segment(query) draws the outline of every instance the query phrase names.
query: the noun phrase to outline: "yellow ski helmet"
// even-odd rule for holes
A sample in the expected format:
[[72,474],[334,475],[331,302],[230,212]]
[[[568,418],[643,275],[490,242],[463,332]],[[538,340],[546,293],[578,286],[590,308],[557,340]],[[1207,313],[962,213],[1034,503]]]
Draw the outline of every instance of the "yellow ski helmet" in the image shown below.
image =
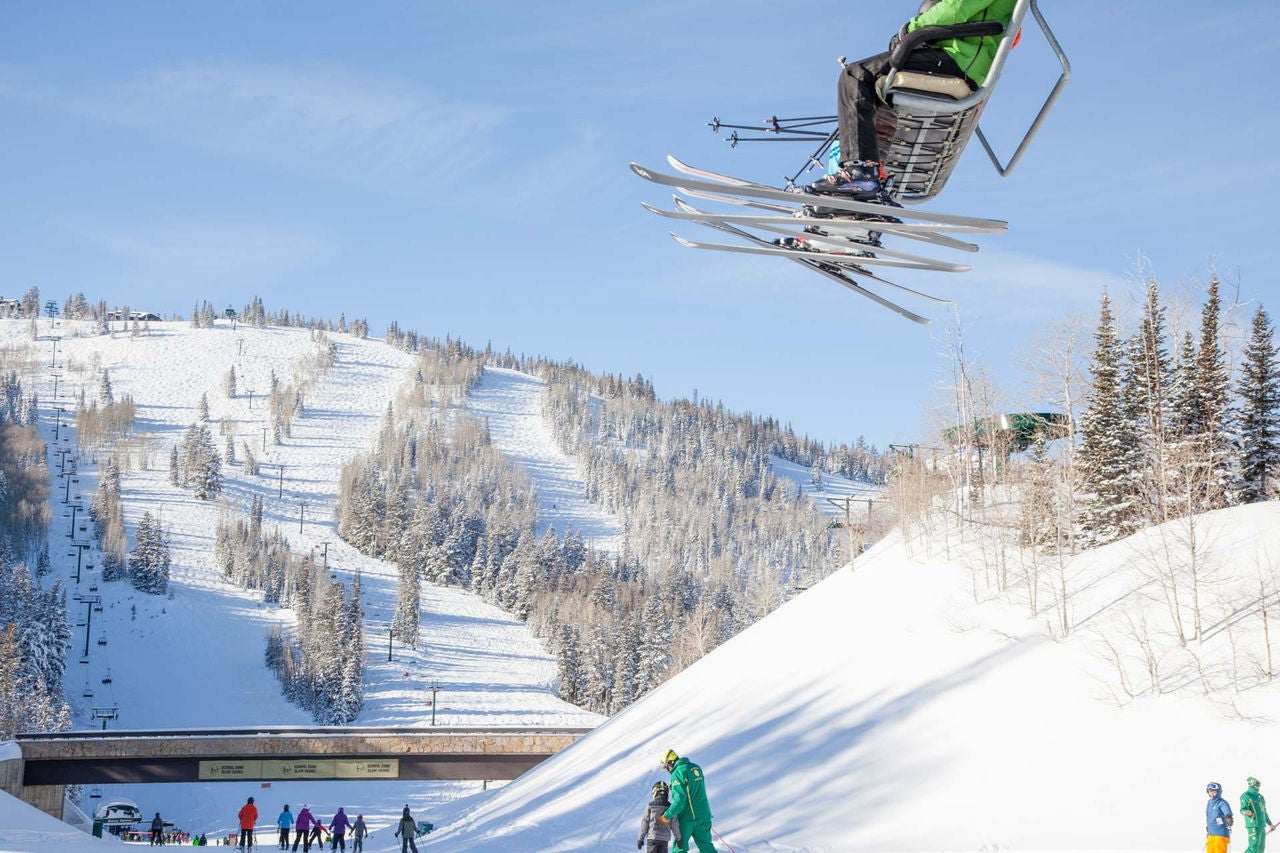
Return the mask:
[[679,758],[678,754],[673,749],[668,749],[664,755],[660,765],[669,770]]

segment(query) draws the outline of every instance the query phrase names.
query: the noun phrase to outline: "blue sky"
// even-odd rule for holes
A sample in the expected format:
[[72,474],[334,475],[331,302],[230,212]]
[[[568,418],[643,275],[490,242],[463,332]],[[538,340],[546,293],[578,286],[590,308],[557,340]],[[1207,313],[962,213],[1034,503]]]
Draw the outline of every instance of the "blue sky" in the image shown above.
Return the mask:
[[[699,392],[738,409],[772,414],[823,440],[913,441],[945,371],[936,338],[953,311],[907,302],[940,322],[919,328],[787,262],[688,251],[670,241],[665,223],[639,208],[668,196],[628,173],[628,160],[661,167],[666,152],[707,167],[774,183],[797,168],[803,148],[777,144],[731,149],[704,126],[714,114],[728,120],[833,113],[837,56],[876,53],[916,6],[911,2],[781,4],[752,0],[615,4],[557,0],[539,3],[363,3],[5,4],[0,11],[7,46],[0,62],[0,239],[4,295],[37,284],[47,299],[77,292],[153,310],[186,312],[196,298],[240,306],[253,296],[319,316],[366,316],[379,334],[392,319],[425,333],[578,361],[595,370],[649,375],[664,398]],[[1102,287],[1126,293],[1143,258],[1165,288],[1193,287],[1215,264],[1240,293],[1280,313],[1280,247],[1274,232],[1280,102],[1267,88],[1280,47],[1270,3],[1044,0],[1044,11],[1073,62],[1074,78],[1015,175],[1000,180],[974,143],[935,209],[1009,219],[1009,234],[984,237],[971,274],[898,276],[902,281],[954,299],[968,349],[1007,383],[1019,408],[1038,402],[1021,391],[1020,354],[1048,325],[1074,312],[1094,314]],[[1056,77],[1047,51],[1029,27],[984,118],[1006,153]]]

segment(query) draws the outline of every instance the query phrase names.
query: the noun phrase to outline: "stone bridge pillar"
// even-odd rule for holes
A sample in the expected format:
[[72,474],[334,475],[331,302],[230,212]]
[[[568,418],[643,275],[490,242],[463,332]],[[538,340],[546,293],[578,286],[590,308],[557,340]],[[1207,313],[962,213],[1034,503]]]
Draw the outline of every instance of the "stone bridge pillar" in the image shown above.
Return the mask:
[[64,817],[65,785],[50,785],[25,787],[23,783],[24,763],[20,750],[14,743],[0,745],[0,789],[21,800],[60,820]]

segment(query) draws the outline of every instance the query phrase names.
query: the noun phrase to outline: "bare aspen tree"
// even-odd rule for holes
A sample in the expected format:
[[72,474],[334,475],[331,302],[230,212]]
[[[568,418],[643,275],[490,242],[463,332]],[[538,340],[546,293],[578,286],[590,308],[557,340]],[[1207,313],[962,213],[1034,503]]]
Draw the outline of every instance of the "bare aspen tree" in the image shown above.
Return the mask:
[[1032,396],[1046,401],[1067,418],[1057,459],[1061,492],[1059,528],[1069,554],[1075,554],[1078,548],[1074,520],[1077,516],[1078,467],[1075,463],[1078,409],[1085,396],[1087,384],[1088,320],[1080,315],[1071,315],[1050,327],[1044,335],[1037,335],[1023,361],[1031,378],[1030,389]]

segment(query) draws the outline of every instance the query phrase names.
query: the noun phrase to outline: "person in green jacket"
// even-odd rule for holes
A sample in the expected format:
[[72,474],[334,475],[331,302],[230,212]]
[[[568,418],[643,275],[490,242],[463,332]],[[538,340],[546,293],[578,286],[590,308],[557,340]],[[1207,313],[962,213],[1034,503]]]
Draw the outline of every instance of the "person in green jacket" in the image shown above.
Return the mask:
[[671,853],[688,853],[690,838],[696,843],[700,853],[716,853],[711,837],[712,827],[712,815],[706,795],[705,779],[701,768],[686,757],[681,757],[673,750],[668,749],[662,758],[662,766],[671,774],[670,791],[671,804],[659,819],[664,823],[678,820],[678,836],[674,838]]
[[1249,842],[1246,853],[1264,853],[1267,832],[1274,827],[1274,823],[1270,820],[1266,807],[1265,799],[1260,792],[1260,781],[1255,777],[1248,777],[1247,787],[1240,800],[1240,813],[1245,816]]
[[[809,192],[875,200],[883,196],[885,175],[881,161],[875,120],[880,101],[875,82],[890,71],[892,51],[908,33],[925,26],[942,26],[994,20],[1008,26],[1016,0],[925,0],[918,14],[904,25],[890,43],[890,50],[847,65],[841,72],[838,85],[839,151],[839,168],[804,188]],[[1002,36],[942,40],[935,45],[916,48],[903,62],[902,69],[965,79],[973,90],[985,83]]]

